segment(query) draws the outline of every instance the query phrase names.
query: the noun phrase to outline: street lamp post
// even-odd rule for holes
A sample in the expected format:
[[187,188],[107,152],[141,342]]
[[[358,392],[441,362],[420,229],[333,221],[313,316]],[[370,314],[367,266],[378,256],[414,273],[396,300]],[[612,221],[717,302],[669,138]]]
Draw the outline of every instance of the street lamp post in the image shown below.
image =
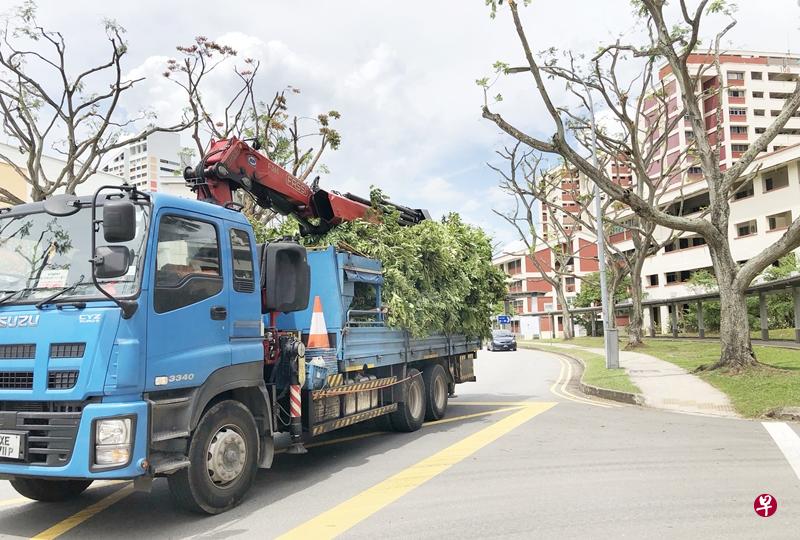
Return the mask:
[[[596,241],[598,252],[603,325],[604,331],[604,345],[607,368],[619,368],[619,358],[618,329],[612,328],[611,324],[613,315],[610,311],[610,307],[608,302],[605,253],[605,243],[602,213],[602,205],[599,185],[594,181],[594,198],[596,218]],[[586,91],[591,125],[592,162],[595,169],[599,169],[597,153],[596,125],[591,93],[584,82],[584,87]]]

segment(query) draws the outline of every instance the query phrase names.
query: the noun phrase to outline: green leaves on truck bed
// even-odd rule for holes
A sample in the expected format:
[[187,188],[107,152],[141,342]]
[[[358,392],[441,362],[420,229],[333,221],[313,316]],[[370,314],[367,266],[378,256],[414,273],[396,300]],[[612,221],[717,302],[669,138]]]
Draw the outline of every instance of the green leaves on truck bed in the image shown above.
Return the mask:
[[[384,272],[383,303],[388,309],[388,322],[391,326],[406,328],[416,337],[436,332],[466,335],[472,337],[485,337],[489,334],[490,318],[496,305],[506,294],[505,275],[491,264],[492,249],[489,238],[480,228],[464,223],[458,214],[451,213],[440,221],[426,220],[415,226],[399,226],[395,211],[374,203],[379,220],[375,223],[360,220],[342,224],[320,237],[305,237],[303,241],[308,246],[334,245],[338,248],[381,260]],[[376,190],[371,200],[376,201],[383,198]]]

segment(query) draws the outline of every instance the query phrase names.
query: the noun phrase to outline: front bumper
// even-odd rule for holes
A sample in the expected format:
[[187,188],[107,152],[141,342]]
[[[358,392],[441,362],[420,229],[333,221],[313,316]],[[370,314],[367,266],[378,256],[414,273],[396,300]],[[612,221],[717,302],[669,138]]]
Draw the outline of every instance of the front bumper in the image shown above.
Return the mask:
[[[64,464],[56,466],[6,460],[0,462],[0,477],[38,477],[60,479],[128,479],[143,475],[146,471],[142,467],[147,457],[148,437],[148,404],[143,401],[117,403],[92,403],[85,406],[82,411],[73,448],[68,461]],[[135,417],[131,461],[125,466],[109,470],[98,469],[93,471],[91,462],[94,442],[93,424],[96,419],[116,416],[128,416]]]
[[500,343],[492,342],[491,346],[492,346],[493,350],[516,350],[517,346],[518,345],[514,342],[504,343]]

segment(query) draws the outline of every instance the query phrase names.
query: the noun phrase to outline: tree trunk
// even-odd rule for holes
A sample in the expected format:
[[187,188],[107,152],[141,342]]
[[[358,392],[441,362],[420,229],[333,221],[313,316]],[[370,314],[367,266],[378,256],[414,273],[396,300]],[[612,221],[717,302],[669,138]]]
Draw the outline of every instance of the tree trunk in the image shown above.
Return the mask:
[[[574,333],[572,321],[567,302],[562,289],[556,291],[558,303],[560,304],[563,324],[563,339],[568,340],[574,338]],[[555,335],[557,328],[553,329]]]
[[632,302],[628,330],[628,342],[626,348],[634,348],[642,345],[643,327],[642,287],[641,270],[641,264],[634,265],[634,270],[631,274],[631,288],[630,292]]
[[737,370],[758,365],[751,345],[750,332],[746,299],[745,295],[731,287],[725,287],[720,282],[720,333],[721,355],[719,360],[711,369],[722,367]]
[[[738,264],[733,260],[727,238],[723,238],[721,242],[709,242],[709,251],[718,285],[720,300],[720,337],[721,353],[719,361],[710,369],[723,368],[738,370],[758,365],[751,344],[749,322],[745,292],[750,283],[743,285],[737,282]],[[727,215],[723,215],[719,219],[727,228]]]

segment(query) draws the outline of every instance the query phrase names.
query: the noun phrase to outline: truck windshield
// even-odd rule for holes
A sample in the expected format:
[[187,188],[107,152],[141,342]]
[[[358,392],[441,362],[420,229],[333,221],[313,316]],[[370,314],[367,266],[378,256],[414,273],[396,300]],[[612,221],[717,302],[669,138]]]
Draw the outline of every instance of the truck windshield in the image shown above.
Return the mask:
[[[0,217],[0,289],[3,295],[22,290],[6,303],[33,303],[52,295],[55,291],[79,282],[83,275],[83,283],[58,299],[102,297],[91,281],[91,208],[84,208],[75,214],[64,217],[56,217],[43,212]],[[124,244],[132,251],[132,263],[127,274],[119,278],[102,281],[104,289],[117,297],[133,296],[138,290],[140,261],[145,243],[149,209],[145,206],[137,206],[137,223],[136,238]],[[98,246],[103,244],[102,225],[97,235]],[[102,207],[98,207],[98,215],[102,218]]]

